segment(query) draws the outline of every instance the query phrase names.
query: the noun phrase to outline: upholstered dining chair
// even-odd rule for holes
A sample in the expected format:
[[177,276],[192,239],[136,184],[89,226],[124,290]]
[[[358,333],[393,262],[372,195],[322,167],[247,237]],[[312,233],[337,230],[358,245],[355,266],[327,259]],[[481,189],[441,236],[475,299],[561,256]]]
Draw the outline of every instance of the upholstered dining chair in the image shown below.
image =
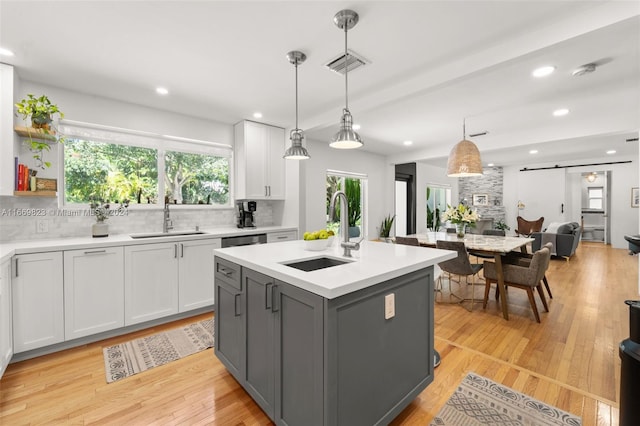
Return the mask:
[[532,233],[541,231],[544,220],[544,217],[540,217],[539,219],[532,221],[527,220],[521,217],[522,216],[517,216],[517,228],[515,231],[518,236],[523,235],[521,236],[529,237]]
[[[541,323],[533,291],[534,287],[537,290],[546,311],[549,311],[547,303],[542,287],[541,283],[549,264],[550,256],[550,252],[548,248],[544,247],[534,253],[528,266],[523,266],[515,264],[503,263],[502,268],[505,286],[520,288],[526,290],[531,307],[537,322]],[[483,305],[483,309],[486,309],[487,301],[492,283],[498,283],[497,272],[494,262],[484,262],[485,290]]]
[[417,238],[413,237],[408,237],[396,236],[395,238],[395,242],[396,244],[400,244],[414,246],[419,246],[419,242]]
[[[515,252],[511,252],[504,258],[503,262],[528,267],[530,263],[532,258],[532,254],[523,253]],[[545,274],[543,277],[543,284],[544,284],[550,299],[554,299],[553,298],[545,270]],[[546,247],[551,252],[553,248],[553,243],[549,242],[542,247]],[[497,292],[496,295],[497,298]]]
[[[473,310],[473,305],[475,301],[474,293],[475,277],[484,266],[481,264],[471,264],[467,250],[463,241],[452,241],[436,240],[436,248],[455,251],[458,253],[456,258],[439,263],[438,266],[449,275],[449,290],[451,295],[451,275],[457,275],[464,278],[467,285],[471,285],[471,299],[464,299],[454,295],[462,301],[467,300],[471,301],[470,311]],[[469,276],[473,277],[471,283],[468,281]]]

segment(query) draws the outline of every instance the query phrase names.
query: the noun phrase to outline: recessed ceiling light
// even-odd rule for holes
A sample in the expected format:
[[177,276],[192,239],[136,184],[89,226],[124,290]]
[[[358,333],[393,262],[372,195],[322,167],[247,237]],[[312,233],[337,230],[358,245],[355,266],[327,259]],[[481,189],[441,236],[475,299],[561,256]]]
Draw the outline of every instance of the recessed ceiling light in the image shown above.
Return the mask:
[[488,165],[488,167],[492,167],[496,164],[492,163],[488,163],[487,167]]
[[565,108],[563,108],[561,109],[555,110],[553,113],[554,116],[558,117],[567,115],[569,112],[569,110]]
[[254,114],[253,112],[253,117],[256,118],[262,118],[263,116],[261,112],[255,112]]
[[539,78],[547,76],[551,74],[557,69],[553,66],[544,66],[536,69],[532,72],[532,75],[537,78]]
[[4,48],[0,48],[0,55],[5,56],[14,56],[14,54],[11,50]]
[[352,130],[356,130],[356,131],[361,129],[361,125],[359,124],[353,124],[352,128],[354,129]]
[[615,150],[610,150],[606,151],[606,154],[610,154],[608,155],[614,154],[618,151]]
[[529,153],[532,154],[537,154],[538,152],[538,150],[537,150],[533,149],[535,150],[530,150]]
[[405,140],[404,142],[403,140],[403,144],[406,146],[409,146],[413,144],[413,142],[409,140]]
[[163,87],[157,87],[156,90],[157,93],[161,95],[167,95],[169,93],[168,89],[167,89]]

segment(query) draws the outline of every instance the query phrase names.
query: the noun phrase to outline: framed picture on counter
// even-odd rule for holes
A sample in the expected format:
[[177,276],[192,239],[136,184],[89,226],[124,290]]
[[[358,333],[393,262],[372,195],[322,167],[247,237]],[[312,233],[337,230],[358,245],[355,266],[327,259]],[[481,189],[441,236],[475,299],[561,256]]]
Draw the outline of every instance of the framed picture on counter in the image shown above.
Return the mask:
[[472,201],[474,206],[486,206],[489,204],[488,199],[488,195],[486,194],[473,194],[473,196]]
[[631,190],[631,207],[635,207],[636,208],[640,207],[640,189],[637,187],[633,187]]

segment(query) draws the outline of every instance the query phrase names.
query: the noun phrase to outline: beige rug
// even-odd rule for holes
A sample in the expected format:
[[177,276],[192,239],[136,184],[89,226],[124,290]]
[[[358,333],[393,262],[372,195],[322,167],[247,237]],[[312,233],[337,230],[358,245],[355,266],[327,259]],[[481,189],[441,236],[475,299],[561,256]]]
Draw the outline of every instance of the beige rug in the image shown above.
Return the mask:
[[213,335],[214,325],[214,319],[212,318],[182,327],[109,347],[103,348],[107,384],[113,382],[201,351],[213,347],[214,339]]
[[432,421],[431,425],[471,426],[480,425],[506,425],[510,426],[523,425],[560,425],[577,426],[582,424],[581,418],[566,412],[511,389],[474,373],[469,373],[463,380],[444,406]]

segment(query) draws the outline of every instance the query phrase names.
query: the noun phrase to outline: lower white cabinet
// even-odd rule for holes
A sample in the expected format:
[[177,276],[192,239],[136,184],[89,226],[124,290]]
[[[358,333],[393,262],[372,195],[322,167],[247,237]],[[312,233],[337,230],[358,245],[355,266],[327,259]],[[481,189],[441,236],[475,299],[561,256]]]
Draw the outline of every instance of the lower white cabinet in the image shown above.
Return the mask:
[[18,353],[62,342],[64,337],[63,259],[62,252],[54,252],[26,254],[14,256],[14,263],[12,283],[13,332],[14,352]]
[[214,286],[214,257],[213,250],[221,247],[221,238],[189,241],[179,243],[179,312],[183,312],[214,304],[214,295],[215,291]]
[[152,244],[126,246],[124,250],[125,259],[124,266],[125,309],[125,325],[127,326],[171,315],[178,312],[178,243],[158,243]]
[[124,327],[124,252],[123,247],[109,247],[105,248],[64,251],[64,296],[65,318],[65,341],[118,328]]
[[0,379],[13,355],[12,311],[11,290],[11,262],[8,260],[0,264]]
[[293,230],[289,231],[285,231],[273,232],[267,233],[267,243],[279,242],[286,241],[297,240],[297,231]]

